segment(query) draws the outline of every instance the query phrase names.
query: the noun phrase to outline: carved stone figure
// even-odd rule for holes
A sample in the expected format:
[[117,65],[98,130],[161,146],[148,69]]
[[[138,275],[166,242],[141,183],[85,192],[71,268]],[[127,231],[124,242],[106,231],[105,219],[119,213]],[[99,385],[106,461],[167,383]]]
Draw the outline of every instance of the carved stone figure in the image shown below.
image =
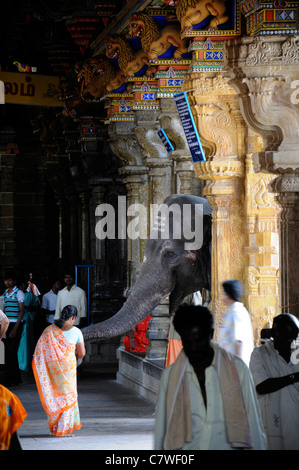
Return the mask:
[[60,80],[60,98],[64,105],[64,108],[62,112],[65,117],[75,118],[77,114],[76,109],[83,102],[80,90],[80,87],[78,83],[72,83],[68,80]]
[[[161,301],[169,296],[170,305],[169,310],[172,315],[186,296],[204,288],[210,291],[210,281],[211,259],[210,254],[211,232],[211,207],[205,198],[188,195],[172,195],[164,200],[164,207],[172,208],[176,205],[179,210],[171,217],[172,213],[169,209],[169,234],[166,238],[166,232],[168,225],[163,217],[159,219],[145,245],[144,259],[139,276],[127,300],[119,312],[109,319],[97,324],[92,325],[82,330],[85,338],[95,340],[118,336],[134,327],[150,314]],[[195,222],[201,224],[202,230],[202,245],[195,249],[187,245],[191,238],[188,234]],[[202,219],[194,209],[200,205],[204,206]],[[184,205],[191,209],[191,217],[184,215]],[[180,213],[179,217],[174,216]],[[181,231],[176,231],[179,227]]]
[[179,0],[176,9],[176,15],[181,24],[181,32],[193,30],[193,25],[199,24],[211,15],[214,17],[210,22],[206,29],[217,29],[219,25],[225,23],[229,18],[226,12],[227,8],[227,4],[226,0]]
[[117,59],[119,67],[125,77],[132,77],[142,69],[146,65],[148,61],[148,57],[146,53],[141,49],[134,51],[129,42],[125,39],[118,35],[114,35],[109,37],[105,44],[106,46],[106,56],[110,59]]
[[75,64],[75,71],[77,75],[77,79],[80,84],[81,91],[83,91],[94,78],[97,74],[99,65],[101,68],[101,59],[98,57],[93,57],[83,62],[80,62]]
[[117,71],[113,66],[110,60],[108,60],[105,56],[97,57],[97,66],[93,70],[93,77],[87,82],[84,77],[84,82],[85,86],[81,89],[82,98],[86,101],[90,101],[93,99],[99,98],[106,93],[121,87],[125,81],[125,78],[121,71]]
[[133,14],[130,20],[130,32],[128,37],[136,37],[141,40],[142,48],[147,54],[150,62],[154,62],[172,46],[177,48],[174,53],[174,60],[181,60],[183,54],[188,52],[186,40],[180,38],[180,29],[178,23],[173,23],[167,24],[160,29],[154,18],[147,14],[139,12],[134,14]]

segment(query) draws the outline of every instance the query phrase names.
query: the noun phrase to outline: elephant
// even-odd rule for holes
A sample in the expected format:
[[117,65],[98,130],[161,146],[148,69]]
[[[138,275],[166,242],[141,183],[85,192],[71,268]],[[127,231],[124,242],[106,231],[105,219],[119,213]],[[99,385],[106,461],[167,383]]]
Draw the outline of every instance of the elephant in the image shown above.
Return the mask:
[[[102,322],[88,326],[82,330],[85,340],[99,341],[120,335],[133,328],[151,313],[165,298],[169,297],[169,314],[173,315],[186,296],[204,288],[210,291],[211,283],[211,229],[212,209],[206,198],[190,195],[172,194],[164,200],[163,207],[170,208],[177,207],[176,211],[169,210],[168,227],[165,227],[165,217],[155,218],[156,222],[145,244],[144,258],[139,275],[126,301],[118,312],[110,318]],[[201,246],[194,246],[186,243],[191,239],[186,237],[186,233],[194,228],[200,217],[200,227],[202,235]],[[189,207],[190,217],[184,217],[183,207]],[[196,210],[199,208],[203,211],[199,214]],[[178,228],[182,229],[179,234]]]

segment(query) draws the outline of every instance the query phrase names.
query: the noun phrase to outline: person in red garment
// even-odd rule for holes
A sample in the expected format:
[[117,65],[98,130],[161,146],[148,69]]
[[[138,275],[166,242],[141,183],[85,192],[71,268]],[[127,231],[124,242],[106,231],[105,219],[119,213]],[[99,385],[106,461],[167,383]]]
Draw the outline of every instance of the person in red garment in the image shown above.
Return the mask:
[[125,348],[127,351],[140,353],[144,353],[148,347],[148,338],[146,337],[146,333],[148,328],[148,324],[150,320],[152,317],[149,315],[141,322],[135,327],[134,335],[134,339],[131,339],[129,335],[128,335],[124,338],[124,342]]

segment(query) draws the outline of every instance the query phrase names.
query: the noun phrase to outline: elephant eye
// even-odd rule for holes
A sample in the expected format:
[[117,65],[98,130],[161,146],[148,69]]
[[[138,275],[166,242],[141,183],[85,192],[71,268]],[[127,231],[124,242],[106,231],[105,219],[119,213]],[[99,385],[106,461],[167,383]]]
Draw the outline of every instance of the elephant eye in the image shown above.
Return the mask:
[[176,250],[171,246],[165,246],[163,250],[162,251],[162,255],[165,261],[172,264],[177,262],[180,257]]
[[171,257],[172,257],[176,254],[175,253],[171,251],[167,251],[166,254],[166,256]]

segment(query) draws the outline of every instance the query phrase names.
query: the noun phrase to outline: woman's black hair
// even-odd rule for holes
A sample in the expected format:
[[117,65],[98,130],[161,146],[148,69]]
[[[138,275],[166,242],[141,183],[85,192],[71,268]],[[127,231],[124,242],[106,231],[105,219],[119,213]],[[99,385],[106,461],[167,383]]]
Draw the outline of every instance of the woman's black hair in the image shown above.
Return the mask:
[[62,310],[61,315],[59,319],[54,321],[55,325],[61,329],[66,321],[73,316],[77,316],[77,314],[78,312],[76,307],[72,305],[66,305]]

